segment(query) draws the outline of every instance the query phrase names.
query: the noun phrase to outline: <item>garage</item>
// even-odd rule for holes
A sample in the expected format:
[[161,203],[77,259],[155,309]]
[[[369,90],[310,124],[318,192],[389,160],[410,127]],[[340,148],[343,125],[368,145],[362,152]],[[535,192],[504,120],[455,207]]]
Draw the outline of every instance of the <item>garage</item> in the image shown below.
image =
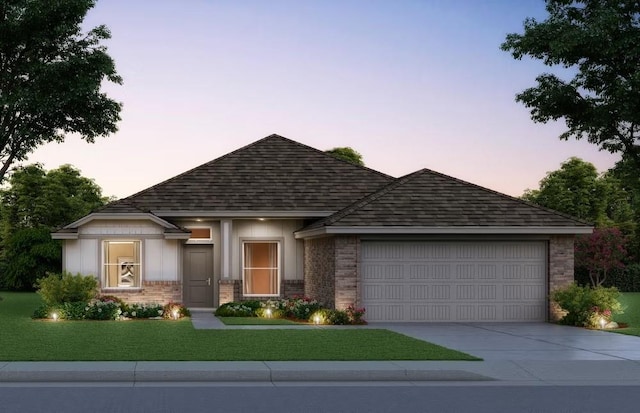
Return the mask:
[[546,295],[547,291],[547,243],[543,241],[363,241],[361,245],[361,297],[368,321],[417,322],[421,321],[444,322],[534,322],[545,321],[547,317]]

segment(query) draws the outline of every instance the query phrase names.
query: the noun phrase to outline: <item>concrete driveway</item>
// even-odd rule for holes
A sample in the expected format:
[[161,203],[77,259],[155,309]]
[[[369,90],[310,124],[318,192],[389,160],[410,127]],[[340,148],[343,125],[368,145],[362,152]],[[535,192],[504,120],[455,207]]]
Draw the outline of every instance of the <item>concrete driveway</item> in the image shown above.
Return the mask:
[[467,324],[455,323],[369,323],[371,328],[383,328],[480,357],[487,361],[496,360],[640,360],[640,337],[629,336],[613,333],[545,323],[471,323]]

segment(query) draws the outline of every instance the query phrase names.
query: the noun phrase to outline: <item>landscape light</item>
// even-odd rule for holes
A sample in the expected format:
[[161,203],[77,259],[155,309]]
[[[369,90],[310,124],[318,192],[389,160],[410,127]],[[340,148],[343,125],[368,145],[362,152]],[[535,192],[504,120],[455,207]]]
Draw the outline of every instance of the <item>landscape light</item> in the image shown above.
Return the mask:
[[314,324],[319,325],[321,321],[321,316],[319,314],[315,314],[313,318]]
[[606,322],[605,318],[601,317],[599,321],[599,322],[601,329],[604,329],[606,324]]
[[53,312],[51,316],[52,316],[53,321],[57,321],[58,319],[58,314],[57,312]]
[[174,308],[172,311],[172,314],[173,318],[177,320],[178,318],[179,313],[178,309]]
[[271,308],[267,308],[266,310],[265,308],[265,312],[266,318],[271,318],[272,316],[272,312]]

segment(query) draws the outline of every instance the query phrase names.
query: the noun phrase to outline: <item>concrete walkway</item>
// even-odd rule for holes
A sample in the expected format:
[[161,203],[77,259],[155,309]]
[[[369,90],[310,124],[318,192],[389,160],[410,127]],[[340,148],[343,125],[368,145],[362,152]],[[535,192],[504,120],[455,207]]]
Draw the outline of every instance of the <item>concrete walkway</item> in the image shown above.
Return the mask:
[[214,383],[249,382],[293,383],[300,382],[341,382],[384,381],[410,384],[424,382],[460,382],[481,384],[522,385],[640,385],[640,338],[605,332],[541,323],[479,323],[475,324],[431,323],[402,323],[396,324],[372,323],[366,326],[226,326],[213,316],[212,310],[192,311],[192,321],[195,329],[368,328],[383,328],[480,357],[486,361],[356,361],[334,362],[328,361],[277,362],[267,361],[223,362],[0,362],[0,384],[48,382],[67,383],[110,382],[138,383],[151,382],[210,382]]

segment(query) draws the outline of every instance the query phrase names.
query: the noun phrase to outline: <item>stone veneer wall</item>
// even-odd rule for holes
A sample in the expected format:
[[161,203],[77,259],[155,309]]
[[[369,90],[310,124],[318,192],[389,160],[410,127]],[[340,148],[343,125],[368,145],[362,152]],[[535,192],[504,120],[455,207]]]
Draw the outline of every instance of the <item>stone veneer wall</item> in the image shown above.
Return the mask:
[[117,297],[130,304],[137,303],[151,303],[166,304],[170,302],[178,303],[182,303],[182,286],[180,282],[176,281],[143,281],[141,289],[115,289],[101,290],[101,294],[106,295],[112,295]]
[[[248,297],[244,297],[242,293],[242,280],[229,279],[225,280],[219,280],[218,284],[219,298],[219,305],[220,305],[230,302],[237,302],[245,300],[267,300],[274,297],[267,296],[263,297],[256,296]],[[305,294],[304,281],[302,280],[283,280],[281,283],[281,289],[280,298],[291,298],[295,296],[301,296]]]
[[304,240],[304,295],[320,301],[325,307],[333,308],[335,304],[335,238],[331,237]]
[[358,287],[358,283],[360,244],[359,236],[336,236],[335,241],[335,309],[344,309],[351,305],[359,305],[360,299],[360,293]]
[[[574,281],[574,235],[559,235],[551,237],[549,244],[549,293],[556,289],[564,287],[570,284]],[[564,315],[561,309],[554,303],[549,300],[549,315],[550,321],[556,321]]]

